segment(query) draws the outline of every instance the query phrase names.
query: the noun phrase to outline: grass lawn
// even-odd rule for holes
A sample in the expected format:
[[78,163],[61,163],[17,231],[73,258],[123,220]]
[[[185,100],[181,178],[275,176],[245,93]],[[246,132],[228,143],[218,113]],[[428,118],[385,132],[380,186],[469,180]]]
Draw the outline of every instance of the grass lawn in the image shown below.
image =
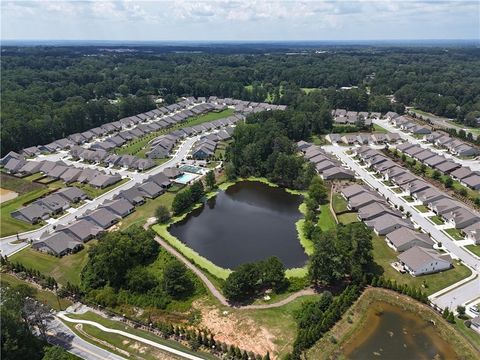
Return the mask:
[[382,181],[382,183],[390,187],[395,185],[389,180],[385,180],[387,181]]
[[399,187],[395,188],[392,188],[391,190],[396,193],[399,194],[403,192],[404,191],[400,188]]
[[465,247],[470,251],[480,257],[480,245],[466,245]]
[[25,281],[19,279],[9,274],[1,273],[0,283],[2,286],[7,285],[19,285],[21,284],[26,285],[32,288],[36,291],[35,298],[47,305],[56,310],[64,310],[72,304],[70,300],[61,298],[57,298],[57,296],[52,292],[44,290],[40,290],[35,287],[29,283]]
[[424,213],[431,211],[424,205],[419,205],[415,206],[415,207],[419,212]]
[[443,219],[440,216],[436,215],[428,218],[428,219],[432,221],[434,224],[439,225],[443,225],[445,223]]
[[455,240],[464,240],[464,236],[460,230],[459,229],[451,228],[452,229],[447,229],[443,231],[445,232],[449,235]]
[[414,277],[408,274],[402,274],[395,270],[390,264],[397,260],[397,255],[386,243],[383,237],[381,237],[374,235],[373,242],[373,255],[376,262],[379,265],[383,268],[383,276],[387,279],[395,280],[400,284],[408,284],[420,288],[425,282],[426,288],[422,290],[424,291],[429,295],[438,291],[469,276],[471,272],[466,266],[454,263],[454,268],[439,273]]
[[93,199],[100,196],[105,193],[129,181],[131,179],[127,178],[124,178],[118,182],[107,187],[102,189],[94,187],[88,184],[83,184],[75,182],[71,185],[82,189],[87,195],[87,196]]
[[376,132],[387,133],[388,131],[384,128],[381,126],[377,124],[373,124],[373,131]]
[[334,217],[330,209],[329,204],[323,204],[325,205],[321,205],[321,207],[318,224],[320,227],[322,231],[327,231],[335,227],[336,226],[336,222]]
[[340,223],[344,224],[345,225],[356,222],[359,222],[359,220],[356,212],[348,212],[350,213],[345,213],[337,216]]
[[414,200],[415,199],[411,196],[404,196],[402,197],[405,201],[409,202],[413,202]]
[[16,192],[20,195],[41,189],[46,188],[40,184],[32,182],[30,177],[35,177],[39,174],[35,174],[25,178],[20,178],[4,173],[0,173],[0,180],[1,188]]
[[35,250],[29,247],[13,255],[10,259],[13,262],[18,262],[29,268],[38,269],[42,274],[54,277],[57,282],[64,285],[68,282],[76,285],[80,285],[80,272],[85,265],[88,259],[88,249],[96,244],[96,240],[93,240],[85,244],[85,248],[77,253],[60,258],[44,253]]
[[166,192],[155,199],[149,199],[142,205],[137,207],[133,213],[129,215],[125,218],[121,220],[119,226],[121,230],[125,229],[132,225],[138,225],[142,226],[146,222],[148,218],[155,216],[155,212],[157,208],[161,205],[163,205],[170,209],[172,203],[176,193],[170,192]]
[[338,193],[334,193],[332,197],[332,206],[336,214],[337,213],[344,212],[348,210],[348,204],[344,197],[340,194]]
[[[88,312],[84,314],[69,314],[68,317],[75,319],[79,319],[93,321],[111,329],[121,330],[130,334],[139,336],[157,343],[165,345],[175,349],[207,359],[216,359],[208,354],[201,352],[195,352],[187,348],[178,342],[164,339],[149,332],[131,327],[123,323],[105,318],[92,312]],[[142,345],[138,347],[133,346],[135,341],[126,337],[117,334],[107,333],[93,326],[89,326],[83,325],[83,330],[89,334],[101,340],[103,340],[117,347],[125,350],[131,353],[136,354],[146,359],[163,359],[166,358],[157,355],[160,350],[142,343]],[[74,323],[65,322],[70,328],[74,327]],[[144,347],[145,352],[134,352]],[[128,340],[128,344],[124,342]],[[169,355],[169,358],[174,358]],[[152,352],[157,354],[152,354]]]

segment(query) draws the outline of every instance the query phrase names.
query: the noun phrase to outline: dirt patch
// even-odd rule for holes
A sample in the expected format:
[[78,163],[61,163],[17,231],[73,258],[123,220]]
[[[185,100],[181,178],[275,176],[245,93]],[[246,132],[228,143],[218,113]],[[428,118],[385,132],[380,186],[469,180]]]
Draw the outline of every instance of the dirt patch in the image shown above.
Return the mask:
[[18,195],[18,193],[13,191],[1,188],[0,189],[0,203],[2,203],[13,199],[17,197]]
[[46,186],[36,183],[20,178],[10,175],[4,173],[0,173],[0,181],[2,188],[8,190],[13,191],[19,194],[23,194],[26,193],[43,188]]
[[196,302],[191,305],[195,308],[200,310],[202,315],[199,327],[207,328],[215,335],[215,339],[230,345],[235,345],[242,349],[263,355],[268,351],[272,354],[278,351],[274,342],[275,338],[273,334],[263,327],[259,326],[251,319],[245,317],[241,317],[229,311],[226,315],[215,306],[206,306],[200,302]]

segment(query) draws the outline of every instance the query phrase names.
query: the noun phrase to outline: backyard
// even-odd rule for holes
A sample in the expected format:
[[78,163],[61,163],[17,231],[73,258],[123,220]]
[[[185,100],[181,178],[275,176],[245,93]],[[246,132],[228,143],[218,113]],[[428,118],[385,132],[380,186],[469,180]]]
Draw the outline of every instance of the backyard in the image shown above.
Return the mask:
[[64,285],[68,282],[76,285],[80,285],[80,272],[85,265],[88,259],[88,250],[97,243],[95,239],[85,244],[84,249],[74,254],[64,256],[60,258],[44,253],[35,250],[30,247],[26,248],[10,257],[11,262],[18,262],[22,264],[26,267],[35,269],[41,272],[42,274],[52,276],[59,283]]
[[386,243],[383,237],[374,235],[373,240],[373,254],[375,262],[382,267],[384,273],[378,273],[387,279],[394,280],[399,284],[407,284],[419,288],[426,287],[422,290],[430,295],[460,280],[469,276],[471,272],[467,267],[456,262],[453,263],[454,268],[439,273],[414,277],[408,274],[402,274],[396,270],[391,265],[392,262],[397,261],[397,254]]

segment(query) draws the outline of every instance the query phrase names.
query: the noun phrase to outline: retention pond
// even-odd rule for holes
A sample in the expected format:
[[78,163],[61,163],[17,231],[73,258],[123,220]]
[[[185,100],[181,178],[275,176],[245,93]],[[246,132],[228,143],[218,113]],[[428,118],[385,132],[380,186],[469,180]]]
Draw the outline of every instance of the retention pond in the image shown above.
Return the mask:
[[233,269],[243,263],[261,260],[271,256],[277,256],[287,268],[301,267],[305,265],[307,257],[299,241],[295,224],[302,216],[298,208],[303,201],[301,196],[289,193],[283,189],[270,186],[261,182],[253,181],[243,181],[230,186],[227,190],[219,192],[216,196],[210,199],[201,207],[194,210],[182,220],[170,226],[169,232],[204,257],[221,267]]

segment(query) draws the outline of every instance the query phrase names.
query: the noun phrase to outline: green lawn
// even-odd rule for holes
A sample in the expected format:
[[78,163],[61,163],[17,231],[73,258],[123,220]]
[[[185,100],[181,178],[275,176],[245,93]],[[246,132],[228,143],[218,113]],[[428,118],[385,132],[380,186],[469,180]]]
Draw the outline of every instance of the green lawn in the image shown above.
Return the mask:
[[441,225],[445,224],[444,219],[437,215],[427,218],[430,219],[433,223],[437,225]]
[[449,235],[455,240],[464,240],[464,236],[465,237],[459,229],[451,228],[452,229],[447,229],[443,231],[445,232]]
[[415,206],[415,207],[419,212],[424,213],[431,211],[424,205],[419,205]]
[[35,250],[29,247],[13,255],[10,259],[13,262],[21,262],[25,267],[36,269],[45,275],[49,275],[55,278],[56,281],[61,284],[65,284],[69,282],[76,285],[80,285],[80,272],[85,265],[88,259],[88,249],[97,242],[93,240],[85,244],[85,248],[77,253],[60,258],[44,253]]
[[340,194],[338,193],[334,193],[332,196],[332,206],[336,214],[337,213],[344,212],[348,210],[348,204],[344,197]]
[[36,290],[35,297],[36,299],[56,310],[64,310],[72,304],[70,300],[57,297],[53,292],[38,289],[29,283],[25,281],[19,279],[9,274],[1,273],[0,282],[1,286],[10,285],[19,285],[21,284],[26,285]]
[[337,216],[340,223],[344,224],[345,225],[355,222],[359,222],[358,216],[356,212],[348,212],[350,213],[345,213]]
[[334,217],[332,213],[331,212],[329,204],[323,204],[325,205],[321,205],[321,207],[318,224],[320,227],[322,231],[327,231],[335,227],[336,226],[336,222]]
[[373,242],[373,253],[376,263],[382,267],[383,271],[383,276],[387,279],[395,280],[400,284],[408,284],[420,288],[425,283],[427,287],[423,290],[429,295],[434,293],[469,276],[471,273],[469,269],[463,265],[455,262],[453,269],[448,270],[439,273],[414,277],[408,274],[402,274],[395,270],[390,264],[397,260],[397,255],[386,243],[383,237],[374,235]]
[[36,178],[38,174],[35,174],[25,178],[19,178],[8,174],[0,173],[0,180],[1,188],[16,192],[21,195],[27,193],[37,190],[46,188],[42,185],[31,181]]
[[465,247],[470,251],[480,257],[480,245],[466,245]]
[[382,181],[382,183],[390,187],[395,185],[389,180],[385,180],[387,181]]
[[401,188],[397,187],[398,188],[393,188],[392,191],[398,194],[402,193],[403,191]]
[[148,218],[155,216],[155,212],[157,208],[161,205],[163,205],[170,209],[172,203],[176,193],[170,192],[166,192],[160,196],[155,199],[148,199],[145,204],[137,207],[133,213],[122,219],[119,225],[122,230],[132,225],[138,225],[142,226],[146,222]]
[[405,201],[409,202],[413,202],[414,200],[415,199],[411,196],[404,196],[402,197]]
[[318,88],[301,88],[302,91],[306,94],[308,94],[314,91],[319,90]]
[[381,126],[377,124],[373,124],[373,131],[376,132],[387,133],[388,131],[384,128]]

